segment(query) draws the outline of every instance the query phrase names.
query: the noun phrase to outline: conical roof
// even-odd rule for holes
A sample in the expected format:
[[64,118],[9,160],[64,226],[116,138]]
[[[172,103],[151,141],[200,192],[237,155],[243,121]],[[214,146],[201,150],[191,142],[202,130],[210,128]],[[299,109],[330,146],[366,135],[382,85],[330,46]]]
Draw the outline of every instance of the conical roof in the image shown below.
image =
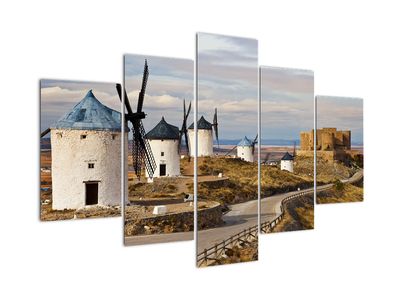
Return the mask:
[[248,136],[246,136],[236,145],[239,146],[250,146],[250,148],[253,144],[253,142],[246,137]]
[[152,130],[151,130],[145,135],[146,139],[153,139],[157,140],[166,139],[171,139],[175,140],[179,139],[179,128],[166,122],[163,116],[161,120]]
[[282,160],[293,160],[294,159],[292,155],[287,152],[285,154],[281,159]]
[[96,98],[91,90],[89,90],[84,98],[79,103],[74,106],[72,110],[55,123],[52,129],[67,129],[90,130],[121,131],[121,114],[118,112],[104,105]]
[[[197,127],[199,129],[212,130],[212,124],[206,120],[205,120],[204,116],[200,116],[202,117],[198,120]],[[188,129],[194,129],[194,123],[192,123],[189,127]]]

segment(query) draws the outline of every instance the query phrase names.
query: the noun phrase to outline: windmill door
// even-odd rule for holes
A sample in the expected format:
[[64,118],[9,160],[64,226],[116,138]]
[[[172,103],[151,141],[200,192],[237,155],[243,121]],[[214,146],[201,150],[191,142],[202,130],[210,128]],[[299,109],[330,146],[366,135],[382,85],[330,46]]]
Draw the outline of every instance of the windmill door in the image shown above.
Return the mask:
[[86,196],[85,205],[94,205],[98,204],[98,184],[97,182],[93,183],[88,183],[90,182],[86,183],[85,182],[86,188]]
[[160,176],[166,176],[166,164],[160,164]]

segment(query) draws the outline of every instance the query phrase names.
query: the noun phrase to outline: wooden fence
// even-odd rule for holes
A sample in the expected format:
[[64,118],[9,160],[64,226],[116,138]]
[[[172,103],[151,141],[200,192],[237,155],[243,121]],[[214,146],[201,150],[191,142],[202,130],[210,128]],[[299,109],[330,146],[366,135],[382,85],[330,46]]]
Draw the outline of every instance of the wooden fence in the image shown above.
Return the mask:
[[[226,239],[221,242],[216,244],[212,247],[204,249],[202,252],[197,255],[197,265],[200,267],[209,265],[209,264],[219,260],[225,253],[226,249],[231,249],[235,246],[241,243],[249,243],[257,238],[258,231],[258,227],[259,226],[255,225],[238,233]],[[281,201],[280,210],[280,214],[275,218],[271,221],[268,221],[261,223],[260,232],[265,233],[271,232],[276,225],[281,221],[284,215],[284,206],[287,202],[291,200],[314,192],[314,190],[307,190],[309,191],[304,191],[293,194],[285,198]],[[317,189],[317,192],[323,191],[331,188],[333,186],[331,185]]]

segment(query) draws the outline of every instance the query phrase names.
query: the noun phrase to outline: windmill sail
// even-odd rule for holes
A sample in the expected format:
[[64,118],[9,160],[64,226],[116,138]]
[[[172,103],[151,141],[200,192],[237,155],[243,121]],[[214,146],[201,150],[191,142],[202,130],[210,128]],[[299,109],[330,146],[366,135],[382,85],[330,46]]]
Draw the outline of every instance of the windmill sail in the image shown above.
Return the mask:
[[218,129],[218,121],[217,112],[217,108],[215,108],[215,111],[213,120],[213,124],[215,136],[217,141],[218,148],[219,150],[219,146]]
[[41,133],[41,137],[40,135],[41,138],[48,134],[50,132],[50,128],[47,128],[47,129],[42,132]]
[[258,137],[258,133],[252,143],[252,153],[254,156],[255,150],[255,145],[256,145],[258,141],[257,142]]
[[191,103],[190,101],[188,109],[186,112],[186,103],[184,98],[183,103],[183,120],[181,129],[179,133],[178,150],[179,154],[181,150],[181,145],[182,137],[186,138],[185,139],[185,148],[187,152],[189,160],[190,162],[190,157],[188,140],[187,125],[187,119],[190,113],[191,107]]
[[[124,104],[127,111],[125,118],[126,126],[129,127],[128,122],[131,122],[132,138],[132,154],[133,166],[136,176],[140,179],[143,165],[144,165],[149,177],[152,178],[155,172],[157,166],[149,143],[145,138],[146,134],[142,121],[147,116],[143,111],[143,105],[146,87],[149,74],[147,59],[145,61],[141,90],[139,94],[137,106],[137,111],[133,113],[126,91],[124,91]],[[116,87],[121,101],[122,91],[121,85],[117,83]]]

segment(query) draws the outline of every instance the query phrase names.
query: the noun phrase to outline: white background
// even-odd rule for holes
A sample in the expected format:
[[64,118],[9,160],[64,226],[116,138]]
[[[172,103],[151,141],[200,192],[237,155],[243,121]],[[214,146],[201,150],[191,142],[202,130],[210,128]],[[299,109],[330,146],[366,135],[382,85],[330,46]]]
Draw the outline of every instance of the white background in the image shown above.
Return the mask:
[[[398,130],[400,53],[399,40],[400,17],[396,1],[361,1],[357,4],[349,1],[284,1],[158,1],[67,1],[16,1],[0,4],[1,140],[0,299],[169,299],[240,299],[292,298],[305,299],[399,299],[399,227],[400,200],[397,194],[400,139]],[[122,81],[122,54],[137,53],[194,58],[195,31],[200,31],[259,38],[259,64],[310,69],[315,70],[315,93],[320,94],[361,97],[365,99],[365,203],[317,206],[315,231],[278,234],[260,237],[259,262],[203,269],[195,269],[193,242],[123,248],[122,243],[122,223],[120,218],[42,223],[38,222],[38,115],[38,80],[43,77],[81,80]]]

